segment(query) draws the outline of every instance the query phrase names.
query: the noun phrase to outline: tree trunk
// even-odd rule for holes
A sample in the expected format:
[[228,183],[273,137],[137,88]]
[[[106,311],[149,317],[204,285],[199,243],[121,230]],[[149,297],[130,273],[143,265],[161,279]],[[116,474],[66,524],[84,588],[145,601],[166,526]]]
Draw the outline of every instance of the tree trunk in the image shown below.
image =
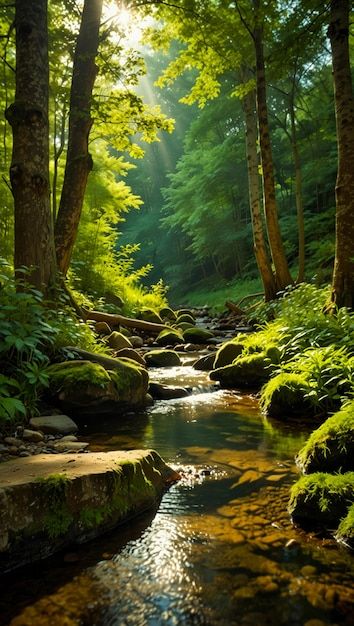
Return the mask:
[[295,197],[297,214],[298,234],[298,261],[299,263],[298,274],[296,282],[299,283],[304,281],[305,271],[305,240],[304,217],[304,212],[302,192],[302,178],[301,163],[297,140],[294,100],[294,95],[292,92],[290,99],[291,140],[295,173]]
[[97,54],[99,42],[99,29],[102,11],[103,0],[85,0],[79,33],[74,56],[70,101],[68,147],[64,179],[55,230],[55,240],[58,268],[65,277],[69,266],[73,249],[76,239],[88,177],[93,165],[92,158],[88,150],[88,143],[89,135],[93,121],[91,117],[92,94],[97,72],[95,61]]
[[163,330],[171,328],[162,324],[149,322],[142,320],[130,318],[117,314],[111,314],[92,310],[84,312],[85,320],[91,320],[99,322],[104,321],[112,328],[120,325],[153,333],[158,334]]
[[339,307],[346,306],[352,308],[354,304],[354,102],[351,75],[348,38],[349,32],[349,16],[350,4],[349,0],[332,0],[330,11],[330,21],[328,35],[330,39],[332,54],[338,153],[338,168],[336,184],[336,250],[332,290],[332,301]]
[[246,153],[248,177],[249,189],[249,199],[253,233],[254,249],[256,260],[264,288],[265,301],[269,301],[275,298],[276,294],[276,285],[264,237],[260,203],[259,181],[257,143],[257,125],[255,109],[255,92],[251,91],[243,98],[242,103],[245,117],[246,133]]
[[6,117],[12,128],[13,140],[12,162],[10,168],[10,177],[15,209],[15,236],[14,265],[17,273],[22,266],[31,267],[32,271],[28,281],[46,293],[55,276],[55,260],[52,219],[50,205],[48,100],[49,84],[47,13],[47,0],[37,0],[33,3],[26,0],[16,0],[16,86],[15,101],[6,111]]
[[263,44],[263,30],[259,20],[259,0],[253,0],[255,11],[255,26],[253,34],[256,58],[256,76],[257,110],[263,182],[264,207],[269,243],[273,262],[275,270],[276,290],[282,290],[293,283],[289,270],[282,241],[278,220],[276,200],[273,161],[268,119],[268,114],[264,57]]

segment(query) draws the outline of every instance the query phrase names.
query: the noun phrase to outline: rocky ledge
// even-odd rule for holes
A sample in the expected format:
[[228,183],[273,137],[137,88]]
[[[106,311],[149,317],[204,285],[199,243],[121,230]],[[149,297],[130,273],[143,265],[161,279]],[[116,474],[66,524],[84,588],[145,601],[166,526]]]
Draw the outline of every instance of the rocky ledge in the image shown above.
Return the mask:
[[0,571],[7,571],[29,562],[44,558],[68,545],[87,541],[113,528],[119,524],[155,505],[168,485],[178,479],[179,475],[167,465],[154,450],[135,450],[125,452],[89,453],[74,457],[70,454],[56,455],[41,455],[13,460],[0,466]]

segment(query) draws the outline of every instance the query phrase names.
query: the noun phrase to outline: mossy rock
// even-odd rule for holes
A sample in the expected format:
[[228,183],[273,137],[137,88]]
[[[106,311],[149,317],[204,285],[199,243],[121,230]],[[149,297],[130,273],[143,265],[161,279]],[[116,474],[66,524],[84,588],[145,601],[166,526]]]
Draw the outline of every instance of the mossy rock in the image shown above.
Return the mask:
[[291,489],[291,493],[289,505],[289,512],[294,522],[307,528],[315,528],[319,526],[332,529],[337,528],[340,521],[347,513],[348,508],[354,503],[354,472],[346,472],[348,473],[334,475],[326,473],[316,473],[300,478]]
[[236,358],[232,364],[215,370],[210,373],[211,380],[219,381],[222,387],[231,388],[258,388],[270,377],[273,365],[263,352],[253,354]]
[[148,366],[153,367],[170,367],[177,366],[181,365],[181,360],[179,356],[175,351],[171,350],[152,350],[152,351],[145,353],[145,359]]
[[139,312],[137,318],[152,323],[163,324],[163,321],[159,314],[154,310],[149,308],[144,308]]
[[289,417],[306,417],[314,415],[314,409],[308,397],[311,388],[304,376],[300,374],[284,373],[280,373],[270,380],[263,388],[261,394],[261,407],[266,415],[281,419],[285,419]]
[[175,328],[183,332],[184,331],[190,328],[193,328],[194,326],[195,325],[189,322],[178,322],[172,326]]
[[208,354],[199,358],[193,365],[194,366],[192,367],[198,371],[209,371],[213,369],[214,360],[215,360],[216,353],[212,353]]
[[335,539],[346,546],[354,550],[354,503],[349,509],[346,516],[342,519],[335,535]]
[[159,333],[156,339],[157,344],[161,346],[176,345],[184,342],[183,335],[176,330],[172,329],[165,329]]
[[354,400],[348,405],[329,418],[317,429],[313,432],[300,452],[297,457],[297,463],[304,473],[310,473],[319,471],[328,472],[339,472],[354,471]]
[[160,308],[159,314],[162,319],[166,319],[168,320],[175,321],[177,318],[177,316],[175,312],[169,307],[165,307],[161,309]]
[[190,342],[196,344],[202,344],[207,343],[214,338],[214,334],[211,332],[201,328],[195,327],[185,329],[183,332],[183,337],[186,342]]
[[188,315],[195,319],[195,317],[193,311],[190,309],[184,308],[177,310],[177,318],[183,315]]
[[213,367],[215,369],[223,367],[232,364],[235,359],[242,354],[244,349],[244,345],[234,341],[230,341],[223,344],[217,351]]
[[192,325],[193,326],[195,326],[195,320],[193,316],[189,314],[185,313],[186,314],[178,315],[176,320],[176,324],[179,325],[182,323],[186,322]]
[[88,361],[68,361],[49,366],[46,370],[49,382],[49,387],[48,391],[51,397],[63,407],[68,414],[94,416],[98,413],[110,413],[115,414],[119,411],[136,407],[144,406],[148,385],[148,373],[144,368],[129,359],[115,359],[120,368],[114,370],[107,370],[99,364]]
[[116,350],[120,350],[124,348],[132,348],[132,345],[128,337],[124,336],[124,334],[120,332],[114,331],[109,335],[108,339],[108,343],[110,347]]

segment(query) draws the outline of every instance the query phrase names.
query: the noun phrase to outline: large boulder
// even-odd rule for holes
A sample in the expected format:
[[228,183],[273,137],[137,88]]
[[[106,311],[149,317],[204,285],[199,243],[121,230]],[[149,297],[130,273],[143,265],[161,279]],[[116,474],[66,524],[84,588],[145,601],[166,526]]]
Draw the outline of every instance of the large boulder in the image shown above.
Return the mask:
[[159,334],[156,339],[156,343],[161,346],[176,345],[184,342],[183,335],[176,330],[172,329],[163,329]]
[[162,324],[163,322],[162,318],[161,317],[157,312],[152,309],[148,308],[142,308],[138,314],[138,319],[140,319],[148,322]]
[[108,343],[110,347],[116,350],[119,350],[125,348],[132,348],[132,344],[129,339],[120,332],[116,331],[115,331],[110,334],[108,338]]
[[294,522],[302,526],[309,528],[315,528],[321,526],[331,529],[337,528],[340,521],[347,513],[348,508],[354,503],[354,472],[346,472],[348,473],[334,475],[326,473],[316,473],[300,478],[291,489],[291,493],[289,505],[289,512]]
[[49,366],[46,370],[49,382],[49,393],[56,403],[60,404],[66,412],[79,416],[94,416],[98,413],[110,413],[114,415],[118,412],[144,406],[148,385],[148,375],[146,370],[132,361],[116,359],[116,370],[107,370],[99,364],[88,361],[68,361]]
[[313,432],[300,452],[297,457],[297,463],[304,473],[321,472],[339,472],[354,471],[354,400],[352,402],[329,418],[317,429]]
[[272,365],[270,359],[263,353],[256,353],[250,355],[237,357],[232,364],[215,370],[210,373],[210,380],[219,381],[222,387],[231,388],[258,388],[269,379],[272,371]]
[[0,512],[0,568],[2,572],[45,557],[76,542],[83,542],[92,539],[154,506],[168,485],[179,478],[178,474],[166,465],[159,455],[153,450],[136,450],[127,452],[88,453],[81,455],[63,454],[44,454],[0,464],[1,503]]
[[179,356],[175,351],[171,350],[153,350],[145,353],[145,360],[148,366],[153,367],[170,367],[177,366],[181,365],[181,360]]
[[216,369],[232,364],[232,363],[237,357],[241,355],[244,349],[244,345],[236,342],[232,340],[223,344],[217,351],[213,367]]
[[196,344],[207,344],[210,340],[214,339],[214,333],[198,327],[193,327],[183,330],[183,336],[185,341]]
[[175,321],[177,317],[175,312],[169,307],[162,307],[164,308],[160,309],[159,314],[162,319],[166,319],[168,320]]
[[293,373],[280,373],[274,377],[263,387],[261,395],[261,405],[265,414],[269,416],[281,419],[285,419],[289,417],[302,417],[313,416],[314,412],[314,408],[309,399],[309,395],[311,388],[304,375]]

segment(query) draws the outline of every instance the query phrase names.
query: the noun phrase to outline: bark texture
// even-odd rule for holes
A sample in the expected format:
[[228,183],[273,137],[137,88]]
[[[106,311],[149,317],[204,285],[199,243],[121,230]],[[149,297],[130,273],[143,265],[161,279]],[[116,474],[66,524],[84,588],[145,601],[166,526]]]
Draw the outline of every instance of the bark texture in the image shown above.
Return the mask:
[[332,0],[330,10],[330,22],[328,32],[331,44],[334,86],[338,152],[338,168],[336,184],[336,252],[333,279],[332,300],[338,307],[345,306],[353,308],[354,302],[354,103],[349,54],[349,12],[351,3],[347,0]]
[[55,240],[58,268],[65,277],[69,266],[72,252],[76,239],[88,177],[93,165],[92,158],[88,149],[89,134],[93,123],[91,116],[92,94],[97,72],[97,67],[95,63],[99,44],[99,29],[102,11],[103,0],[85,0],[79,33],[74,56],[70,101],[68,147],[66,164],[63,185],[55,229]]
[[298,233],[298,261],[299,263],[298,274],[296,282],[299,283],[304,281],[305,271],[305,239],[304,216],[304,210],[302,192],[302,176],[301,161],[297,139],[296,122],[296,118],[294,102],[294,94],[292,91],[290,99],[290,108],[291,136],[291,142],[295,173],[295,195],[297,215]]
[[276,294],[276,285],[264,236],[261,207],[259,184],[259,173],[258,168],[259,162],[257,150],[257,136],[256,103],[255,91],[251,91],[242,99],[242,104],[245,117],[246,135],[246,153],[248,177],[249,189],[249,199],[253,233],[254,250],[257,263],[264,289],[265,301],[269,301],[275,298]]
[[281,236],[278,220],[275,190],[274,170],[269,128],[265,69],[263,43],[263,29],[259,18],[260,8],[260,4],[259,0],[253,0],[255,11],[255,27],[253,32],[256,60],[256,78],[257,110],[262,171],[263,175],[263,185],[264,207],[268,236],[272,259],[274,264],[276,285],[277,290],[283,290],[293,282],[290,274]]
[[16,87],[15,100],[6,111],[6,117],[12,128],[13,146],[10,174],[11,186],[14,199],[15,219],[15,233],[14,264],[16,272],[23,266],[34,268],[27,280],[32,284],[46,292],[55,274],[55,262],[53,232],[50,204],[49,162],[48,90],[49,78],[47,20],[47,0],[16,0],[16,15],[15,19],[16,33]]

